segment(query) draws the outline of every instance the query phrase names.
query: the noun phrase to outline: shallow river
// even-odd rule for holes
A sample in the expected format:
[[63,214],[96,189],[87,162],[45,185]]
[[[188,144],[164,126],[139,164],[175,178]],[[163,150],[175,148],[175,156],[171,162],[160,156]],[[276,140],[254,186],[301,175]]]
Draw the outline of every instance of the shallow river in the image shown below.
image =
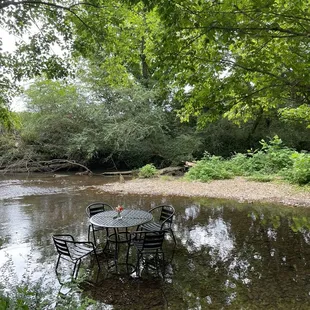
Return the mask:
[[[94,268],[89,262],[82,263],[81,272],[87,280],[81,284],[82,291],[73,298],[77,299],[89,297],[96,301],[94,309],[270,309],[310,309],[310,209],[261,204],[239,204],[233,201],[211,199],[158,196],[115,195],[99,192],[97,185],[118,181],[113,178],[98,176],[77,176],[73,175],[57,177],[38,174],[27,176],[20,175],[0,177],[0,205],[1,211],[0,234],[0,284],[3,292],[12,292],[17,285],[26,284],[30,287],[38,285],[36,289],[49,294],[45,301],[36,309],[55,309],[59,303],[59,295],[77,293],[73,286],[66,287],[66,269],[60,280],[54,270],[57,258],[51,235],[58,233],[70,233],[80,240],[87,240],[88,221],[85,211],[87,204],[96,201],[104,201],[114,206],[121,204],[128,208],[136,208],[147,210],[152,206],[163,203],[171,204],[177,209],[173,227],[177,241],[176,249],[170,237],[165,240],[166,262],[165,273],[159,277],[157,273],[147,272],[139,278],[125,274],[102,271],[102,274],[88,273],[88,269]],[[100,259],[102,266],[107,263],[109,259]]]

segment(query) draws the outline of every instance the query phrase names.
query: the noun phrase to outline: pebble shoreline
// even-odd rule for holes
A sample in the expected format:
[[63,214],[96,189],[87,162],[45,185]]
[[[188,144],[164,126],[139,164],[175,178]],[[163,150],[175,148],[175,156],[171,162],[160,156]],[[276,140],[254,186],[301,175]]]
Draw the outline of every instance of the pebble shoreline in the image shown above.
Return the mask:
[[232,199],[241,202],[268,202],[292,206],[296,206],[310,207],[310,187],[304,188],[298,188],[289,184],[269,182],[267,183],[251,181],[241,177],[236,178],[227,180],[215,180],[207,183],[199,182],[191,182],[185,181],[179,178],[173,178],[165,179],[161,178],[145,179],[138,179],[128,180],[124,182],[109,183],[97,188],[101,191],[112,193],[135,194],[193,197],[202,197]]

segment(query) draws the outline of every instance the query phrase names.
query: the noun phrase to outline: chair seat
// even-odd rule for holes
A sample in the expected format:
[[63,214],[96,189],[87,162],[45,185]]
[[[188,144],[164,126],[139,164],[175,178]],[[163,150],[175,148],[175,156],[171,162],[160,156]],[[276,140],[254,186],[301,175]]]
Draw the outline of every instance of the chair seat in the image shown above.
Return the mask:
[[73,260],[77,260],[89,254],[94,251],[94,248],[91,246],[90,246],[83,244],[69,244],[68,247],[70,251],[70,255]]
[[143,224],[142,227],[144,229],[150,231],[157,231],[161,229],[161,224],[154,222],[148,222],[150,223]]

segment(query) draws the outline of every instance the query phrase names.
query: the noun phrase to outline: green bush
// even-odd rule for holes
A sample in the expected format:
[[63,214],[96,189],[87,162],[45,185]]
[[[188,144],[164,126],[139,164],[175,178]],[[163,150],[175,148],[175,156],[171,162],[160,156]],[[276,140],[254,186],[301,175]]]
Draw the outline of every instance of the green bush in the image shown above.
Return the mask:
[[283,176],[291,182],[297,184],[302,185],[310,183],[310,155],[305,153],[297,153],[297,152],[292,155],[293,162],[294,161],[293,165],[291,169],[286,171],[286,174]]
[[197,164],[193,167],[185,174],[185,178],[189,180],[198,180],[202,182],[206,182],[215,179],[227,179],[233,177],[234,174],[228,169],[227,161],[225,161],[222,157],[218,156],[211,156],[207,153],[202,160],[197,162]]
[[283,169],[290,168],[293,164],[292,153],[293,155],[294,151],[284,146],[282,140],[276,135],[268,143],[264,140],[261,140],[262,150],[260,151],[265,153],[265,168],[266,172],[272,173],[276,173]]
[[266,140],[261,140],[260,143],[262,147],[258,150],[249,150],[247,154],[248,159],[244,165],[243,170],[245,175],[258,174],[275,174],[279,173],[283,169],[287,169],[293,165],[293,161],[291,157],[294,151],[282,145],[282,140],[278,136],[274,136],[269,142],[264,141]]
[[226,166],[227,164],[227,169],[231,171],[234,175],[244,175],[248,167],[248,163],[249,159],[246,154],[236,153],[238,154],[233,155],[229,161],[227,161]]
[[189,180],[198,180],[204,182],[214,179],[226,179],[237,175],[246,176],[250,179],[262,182],[268,182],[273,180],[277,176],[281,176],[293,183],[302,184],[310,183],[310,155],[306,153],[299,153],[282,145],[282,140],[277,135],[268,142],[261,140],[262,149],[254,150],[249,150],[246,155],[238,153],[232,156],[228,161],[219,156],[212,156],[206,152],[202,160],[200,161],[185,174],[185,178]]
[[157,174],[157,170],[156,167],[152,164],[147,164],[139,169],[138,176],[140,178],[149,178],[155,176]]
[[97,303],[94,300],[86,296],[81,296],[81,290],[78,282],[68,282],[63,284],[62,288],[66,287],[68,292],[63,295],[60,291],[58,295],[53,294],[52,290],[45,288],[42,284],[43,278],[39,280],[39,284],[34,285],[27,283],[21,283],[16,286],[12,287],[10,293],[5,293],[3,287],[0,286],[0,310],[25,310],[48,309],[62,310],[73,309],[81,310],[92,309],[97,309],[96,307],[90,308]]

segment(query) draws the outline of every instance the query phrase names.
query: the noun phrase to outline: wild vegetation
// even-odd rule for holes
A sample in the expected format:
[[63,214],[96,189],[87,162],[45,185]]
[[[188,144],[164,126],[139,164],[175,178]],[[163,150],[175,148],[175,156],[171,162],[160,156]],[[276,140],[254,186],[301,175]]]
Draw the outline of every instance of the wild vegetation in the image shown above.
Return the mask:
[[18,284],[20,285],[12,286],[10,292],[5,293],[0,288],[0,310],[23,310],[46,309],[55,309],[59,310],[72,309],[89,309],[89,307],[96,305],[95,301],[85,296],[82,299],[80,295],[82,289],[78,287],[82,281],[81,279],[77,282],[68,283],[64,284],[63,291],[67,290],[67,294],[61,292],[56,294],[51,290],[47,290],[43,283],[44,278],[40,278],[36,284],[30,283],[27,279]]
[[202,159],[197,162],[195,166],[190,168],[185,177],[190,180],[209,181],[213,179],[224,179],[231,178],[235,176],[243,176],[250,177],[251,179],[265,182],[273,180],[279,177],[292,183],[303,185],[310,183],[310,153],[298,152],[282,145],[282,140],[276,136],[268,142],[261,140],[261,148],[256,150],[249,150],[246,154],[238,153],[227,160],[220,156],[216,156],[206,153]]
[[[191,181],[196,181],[207,182],[212,180],[229,179],[238,176],[243,176],[256,181],[267,182],[279,179],[287,181],[291,183],[301,185],[310,184],[310,154],[307,152],[298,152],[295,150],[284,146],[282,141],[278,136],[274,136],[270,141],[260,140],[260,148],[253,150],[249,150],[245,153],[237,153],[228,158],[224,158],[221,156],[212,155],[206,151],[201,160],[192,163],[188,170],[185,174],[184,178]],[[153,164],[147,164],[139,169],[138,177],[143,178],[148,178],[158,176],[158,171]]]
[[147,164],[139,169],[139,172],[138,177],[141,178],[148,178],[153,177],[157,175],[157,171],[156,167],[152,164]]
[[[2,171],[54,171],[60,169],[75,169],[79,167],[112,169],[139,168],[151,162],[158,168],[204,158],[204,153],[229,158],[236,153],[244,153],[249,149],[259,149],[260,141],[278,135],[286,146],[299,152],[310,150],[309,70],[309,47],[308,22],[310,18],[307,1],[265,0],[225,1],[154,1],[148,0],[90,1],[78,3],[74,1],[34,1],[0,2],[1,27],[18,37],[15,51],[0,50],[1,84],[0,113],[1,125],[0,166]],[[16,93],[23,93],[27,112],[16,113],[11,111],[9,104]],[[19,80],[36,78],[25,93],[19,86]],[[308,159],[301,158],[298,165],[303,166]]]

